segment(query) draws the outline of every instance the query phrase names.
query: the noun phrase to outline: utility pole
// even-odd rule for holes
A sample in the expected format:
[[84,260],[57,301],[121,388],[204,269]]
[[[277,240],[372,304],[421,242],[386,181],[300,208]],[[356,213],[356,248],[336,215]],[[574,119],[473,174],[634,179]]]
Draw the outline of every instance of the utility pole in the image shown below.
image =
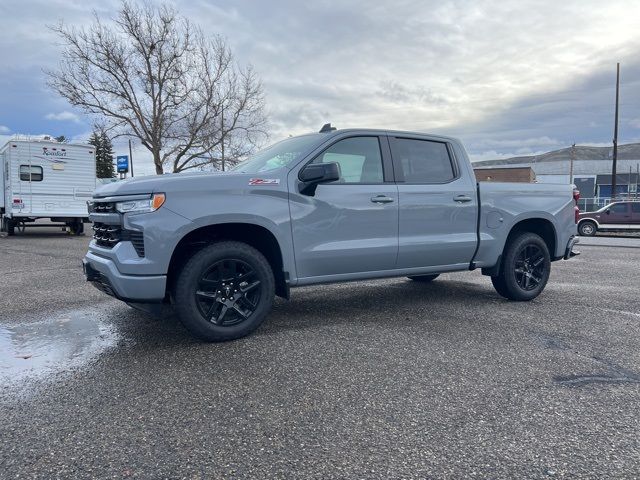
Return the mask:
[[615,109],[614,138],[613,139],[613,153],[612,176],[612,194],[611,201],[615,200],[616,196],[616,188],[617,163],[618,149],[617,151],[618,134],[619,92],[620,64],[617,62],[616,90]]
[[575,155],[575,149],[576,145],[574,142],[571,147],[570,158],[570,182],[568,183],[572,184],[574,183],[573,178],[573,174]]
[[131,139],[128,140],[129,150],[129,161],[131,176],[132,178],[134,175],[133,167],[133,163],[132,148]]

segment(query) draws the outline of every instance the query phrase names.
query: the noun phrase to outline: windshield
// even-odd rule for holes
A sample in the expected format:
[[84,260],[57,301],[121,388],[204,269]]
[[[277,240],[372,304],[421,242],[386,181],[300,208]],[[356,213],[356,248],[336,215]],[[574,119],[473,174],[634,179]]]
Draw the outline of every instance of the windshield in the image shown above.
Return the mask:
[[294,163],[318,143],[318,135],[304,135],[302,136],[288,138],[258,152],[245,161],[238,164],[230,170],[242,173],[260,173],[275,170]]

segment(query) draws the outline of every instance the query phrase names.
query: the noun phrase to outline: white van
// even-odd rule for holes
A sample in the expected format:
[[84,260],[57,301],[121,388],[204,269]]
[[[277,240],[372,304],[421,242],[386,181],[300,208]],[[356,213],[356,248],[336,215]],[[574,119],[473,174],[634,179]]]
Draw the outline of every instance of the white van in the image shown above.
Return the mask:
[[2,230],[13,236],[16,228],[21,229],[41,218],[46,218],[65,224],[73,234],[81,234],[84,230],[83,223],[88,221],[87,203],[96,187],[95,149],[92,145],[59,143],[53,140],[17,140],[9,140],[0,150],[0,163],[2,170],[0,185],[2,194],[0,198],[0,216],[2,220]]

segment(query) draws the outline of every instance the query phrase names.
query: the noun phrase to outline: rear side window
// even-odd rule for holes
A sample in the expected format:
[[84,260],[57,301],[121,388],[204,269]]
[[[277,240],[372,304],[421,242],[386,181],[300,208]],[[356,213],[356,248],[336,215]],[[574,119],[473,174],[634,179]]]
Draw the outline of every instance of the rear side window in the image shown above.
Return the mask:
[[618,204],[613,204],[610,208],[611,213],[620,213],[622,214],[627,213],[628,209],[628,204],[626,203],[616,203]]
[[632,212],[635,213],[639,213],[640,215],[640,202],[635,202],[631,204],[632,206]]
[[405,182],[422,184],[437,183],[445,183],[451,181],[455,178],[455,173],[448,149],[445,143],[433,141],[399,138],[391,138],[392,155],[396,168],[400,168]]
[[43,167],[39,166],[20,165],[19,170],[19,176],[21,181],[27,181],[38,182],[43,180]]

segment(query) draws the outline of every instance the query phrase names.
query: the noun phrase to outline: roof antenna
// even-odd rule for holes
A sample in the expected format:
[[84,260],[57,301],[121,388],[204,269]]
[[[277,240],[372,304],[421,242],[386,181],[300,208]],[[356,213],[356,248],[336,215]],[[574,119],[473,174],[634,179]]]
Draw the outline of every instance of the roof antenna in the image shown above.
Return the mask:
[[323,125],[324,126],[320,129],[320,133],[325,133],[337,130],[337,128],[331,126],[331,123],[327,123]]

